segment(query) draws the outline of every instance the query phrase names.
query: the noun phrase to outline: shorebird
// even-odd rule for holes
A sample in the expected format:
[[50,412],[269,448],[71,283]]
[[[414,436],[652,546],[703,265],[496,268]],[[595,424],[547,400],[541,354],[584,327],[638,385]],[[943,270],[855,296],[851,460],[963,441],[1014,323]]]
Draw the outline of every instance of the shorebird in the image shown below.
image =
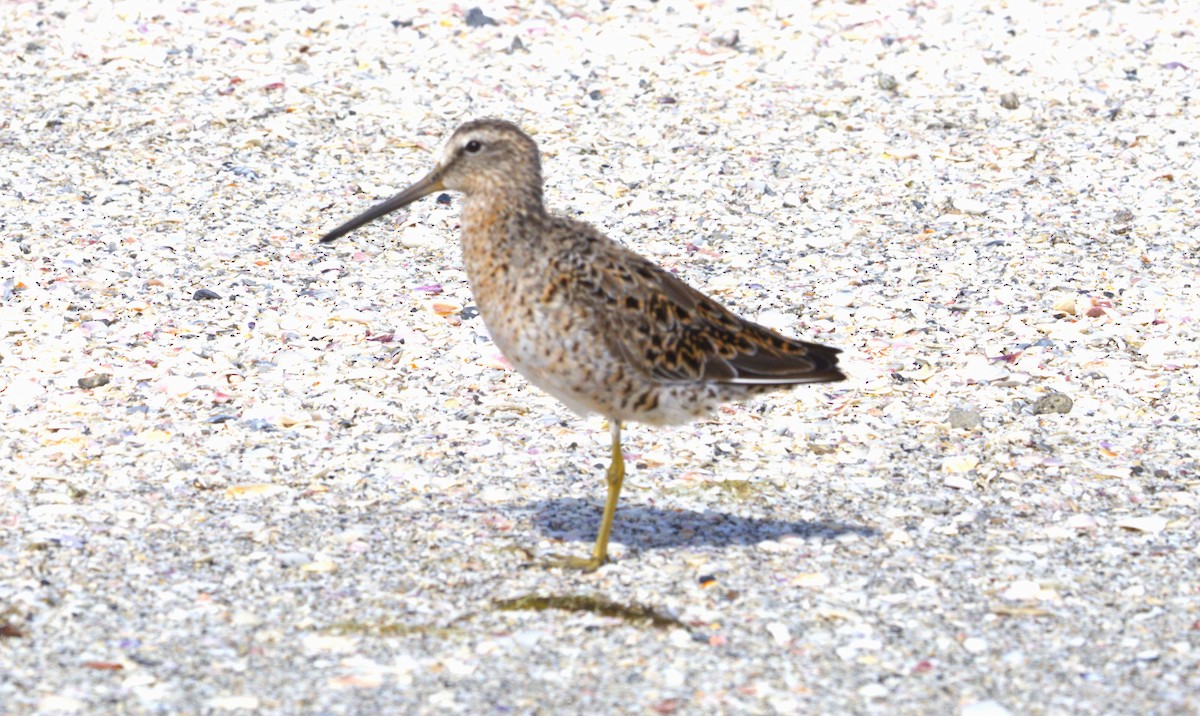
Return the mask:
[[326,234],[320,241],[329,243],[368,223],[432,193],[447,190],[462,192],[461,239],[464,265],[480,313],[496,346],[519,373],[580,415],[597,413],[607,418],[611,433],[611,462],[607,474],[607,497],[592,556],[554,559],[553,564],[592,571],[607,562],[609,537],[625,473],[620,437],[622,423],[632,421],[654,425],[680,424],[708,415],[722,402],[799,384],[838,381],[845,377],[837,366],[838,349],[790,338],[736,315],[659,266],[615,242],[589,224],[549,213],[543,206],[543,183],[538,146],[517,125],[493,118],[465,122],[450,136],[437,167],[406,189]]

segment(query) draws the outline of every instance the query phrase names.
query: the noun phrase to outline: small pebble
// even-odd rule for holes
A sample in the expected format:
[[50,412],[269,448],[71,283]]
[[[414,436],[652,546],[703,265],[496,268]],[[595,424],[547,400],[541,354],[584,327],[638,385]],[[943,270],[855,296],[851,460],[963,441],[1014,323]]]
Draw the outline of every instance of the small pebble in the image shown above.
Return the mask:
[[497,25],[497,22],[492,18],[488,16],[478,7],[473,7],[468,10],[466,16],[465,21],[468,27],[481,27],[489,25]]
[[1157,516],[1147,516],[1145,517],[1130,517],[1121,519],[1116,522],[1117,526],[1123,529],[1150,534],[1157,534],[1163,531],[1168,525],[1168,519]]
[[948,514],[950,510],[950,506],[947,500],[939,497],[923,497],[917,502],[922,508],[931,513],[941,515]]
[[740,39],[740,35],[738,30],[735,29],[730,31],[718,33],[710,36],[711,41],[717,45],[732,48],[736,47]]
[[1004,599],[1012,601],[1022,601],[1039,599],[1043,593],[1039,584],[1031,580],[1016,580],[1009,585],[1010,586],[999,595]]
[[1006,92],[1001,95],[1000,99],[1000,103],[1003,108],[1010,110],[1017,110],[1020,106],[1020,101],[1018,95],[1014,92]]
[[966,490],[970,489],[975,485],[969,480],[961,475],[952,474],[944,476],[943,480],[943,485],[949,488],[959,490]]
[[98,373],[81,378],[77,380],[78,386],[82,389],[92,389],[106,385],[111,381],[111,375],[106,373]]
[[307,553],[295,551],[289,551],[276,555],[276,560],[281,566],[291,568],[297,568],[310,562],[311,557]]
[[778,622],[773,622],[766,625],[766,629],[769,634],[776,645],[783,646],[787,645],[792,639],[789,628],[785,624]]
[[1076,514],[1068,518],[1065,522],[1067,527],[1077,530],[1090,530],[1094,529],[1098,526],[1098,522],[1093,516],[1085,514]]
[[1109,221],[1111,233],[1118,235],[1125,235],[1129,233],[1132,227],[1131,225],[1135,215],[1129,209],[1120,209],[1113,214]]
[[202,300],[210,300],[219,299],[222,297],[213,291],[208,289],[199,289],[193,295],[193,300],[201,301]]
[[954,474],[959,474],[971,471],[979,465],[979,459],[972,455],[953,455],[943,459],[941,466],[943,472]]
[[1064,414],[1069,413],[1073,406],[1073,401],[1066,395],[1059,393],[1051,393],[1041,396],[1035,403],[1033,409],[1035,415],[1058,413]]
[[888,694],[888,689],[881,684],[876,683],[869,684],[859,689],[858,694],[865,699],[871,700],[884,699]]
[[1109,221],[1115,224],[1126,224],[1132,222],[1134,218],[1134,213],[1125,207],[1114,212]]
[[948,416],[948,422],[952,428],[961,429],[972,429],[981,425],[981,418],[978,413],[970,410],[959,409],[955,408],[950,410]]
[[876,76],[876,82],[879,89],[890,92],[895,92],[898,86],[897,81],[893,75],[885,73],[881,73]]
[[956,197],[952,199],[952,207],[959,212],[970,215],[982,215],[988,212],[988,205],[982,201],[966,197]]

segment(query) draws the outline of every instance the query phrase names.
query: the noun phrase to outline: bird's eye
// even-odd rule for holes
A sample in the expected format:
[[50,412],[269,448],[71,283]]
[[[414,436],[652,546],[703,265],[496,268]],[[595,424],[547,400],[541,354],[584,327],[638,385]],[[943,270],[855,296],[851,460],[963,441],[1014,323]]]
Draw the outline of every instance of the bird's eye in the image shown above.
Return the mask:
[[479,152],[483,146],[481,142],[477,140],[471,140],[467,142],[464,148],[466,152],[474,154]]

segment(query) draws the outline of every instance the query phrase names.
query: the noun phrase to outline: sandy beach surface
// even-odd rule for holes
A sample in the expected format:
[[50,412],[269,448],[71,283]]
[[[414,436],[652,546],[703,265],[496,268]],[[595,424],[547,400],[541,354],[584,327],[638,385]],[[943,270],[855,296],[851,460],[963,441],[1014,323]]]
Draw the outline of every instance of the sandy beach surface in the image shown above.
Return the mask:
[[[1200,714],[1200,21],[1190,2],[845,2],[679,1],[444,3],[259,2],[42,2],[0,5],[0,714],[715,714]],[[614,562],[589,575],[540,566],[546,554],[589,551],[603,502],[609,436],[601,417],[577,417],[514,372],[489,340],[460,263],[457,196],[430,197],[326,247],[319,235],[429,171],[457,124],[484,115],[516,121],[541,144],[549,207],[595,225],[740,313],[785,333],[841,347],[851,379],[729,405],[707,420],[672,429],[630,425],[624,436],[629,473],[612,537]]]

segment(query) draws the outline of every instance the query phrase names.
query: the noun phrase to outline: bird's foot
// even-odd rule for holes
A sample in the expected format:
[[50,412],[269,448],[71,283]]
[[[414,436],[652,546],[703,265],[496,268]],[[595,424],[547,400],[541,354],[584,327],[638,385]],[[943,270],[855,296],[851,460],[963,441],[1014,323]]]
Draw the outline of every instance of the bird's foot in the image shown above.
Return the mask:
[[576,570],[587,573],[596,571],[599,567],[608,562],[607,558],[599,558],[592,556],[586,558],[568,555],[547,555],[542,562],[543,566],[553,569],[565,569]]

